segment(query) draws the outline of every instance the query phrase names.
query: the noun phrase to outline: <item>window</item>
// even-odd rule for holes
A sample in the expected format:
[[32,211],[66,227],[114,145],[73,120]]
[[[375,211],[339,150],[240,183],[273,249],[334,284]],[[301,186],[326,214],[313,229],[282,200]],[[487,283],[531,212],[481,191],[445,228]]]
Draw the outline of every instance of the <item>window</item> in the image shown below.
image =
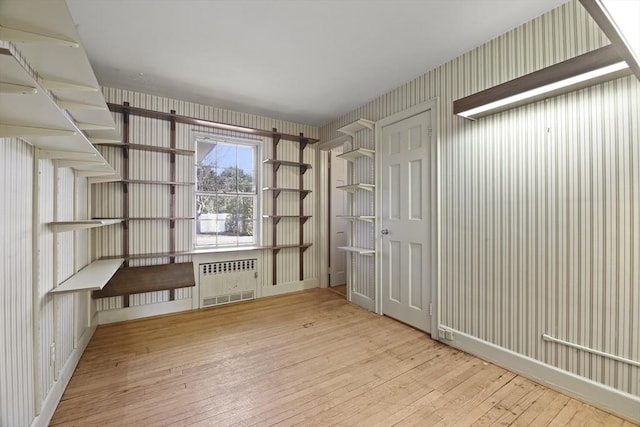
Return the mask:
[[215,247],[253,245],[258,244],[258,182],[257,177],[258,141],[237,139],[218,136],[198,134],[196,138],[196,190],[195,194],[196,230],[196,247]]

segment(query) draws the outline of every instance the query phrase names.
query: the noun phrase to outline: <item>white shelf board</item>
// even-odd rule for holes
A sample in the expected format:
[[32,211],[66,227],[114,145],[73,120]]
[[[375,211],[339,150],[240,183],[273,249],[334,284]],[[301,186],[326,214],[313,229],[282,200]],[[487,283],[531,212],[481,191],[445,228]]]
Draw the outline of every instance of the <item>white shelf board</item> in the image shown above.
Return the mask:
[[120,223],[124,220],[120,219],[108,219],[106,220],[84,220],[62,221],[51,222],[50,224],[55,232],[63,232],[84,229],[92,228],[110,225]]
[[354,192],[359,189],[361,189],[373,192],[375,188],[375,184],[355,183],[357,184],[352,184],[340,186],[338,186],[335,188],[345,191],[350,192]]
[[[65,83],[66,89],[59,85],[55,88],[51,87],[50,91],[61,101],[70,102],[65,108],[71,113],[77,122],[91,123],[114,127],[114,120],[108,109],[87,55],[83,47],[74,21],[64,0],[49,0],[45,2],[39,2],[35,14],[33,3],[20,1],[3,2],[2,13],[2,25],[7,28],[12,28],[43,35],[52,35],[60,39],[73,42],[78,47],[68,47],[68,45],[35,40],[26,42],[14,41],[15,45],[32,68],[47,81],[57,81]],[[67,90],[74,86],[85,90]],[[82,104],[94,107],[85,109]]]
[[351,216],[347,215],[337,215],[337,218],[342,219],[353,221],[374,222],[376,216],[368,215]]
[[[21,92],[32,95],[3,95],[3,101],[0,105],[0,124],[67,131],[76,133],[67,137],[51,136],[43,132],[19,137],[39,148],[60,151],[93,153],[103,158],[90,142],[88,138],[121,139],[119,132],[115,131],[115,122],[107,106],[85,50],[82,45],[74,21],[64,0],[49,0],[38,4],[36,14],[32,2],[20,1],[3,2],[1,21],[4,28],[13,29],[5,33],[5,40],[0,40],[3,55],[0,55],[0,82],[23,85],[34,90]],[[77,123],[90,123],[97,125],[100,129],[82,131]],[[12,37],[13,30],[39,35],[35,37]]]
[[355,247],[346,246],[344,247],[337,247],[338,250],[355,253],[362,255],[371,256],[375,254],[375,250],[371,249]]
[[352,162],[361,157],[368,157],[373,159],[375,155],[375,151],[370,149],[362,148],[357,149],[353,150],[337,155],[337,157],[344,159],[348,161]]
[[22,134],[22,138],[38,148],[50,151],[75,153],[70,155],[70,160],[77,158],[78,153],[88,153],[98,162],[105,162],[99,168],[105,172],[116,173],[78,127],[68,113],[59,107],[52,96],[40,86],[28,65],[23,65],[18,57],[19,53],[10,49],[0,49],[0,81],[31,85],[37,88],[37,94],[26,94],[3,95],[3,102],[0,102],[0,124],[8,126],[0,126],[1,132]]
[[375,122],[365,119],[361,118],[349,124],[338,129],[338,132],[354,137],[356,133],[364,129],[369,129],[374,130]]
[[53,294],[95,290],[101,290],[108,282],[122,264],[124,260],[122,257],[118,259],[94,261],[88,265],[54,289],[49,292]]

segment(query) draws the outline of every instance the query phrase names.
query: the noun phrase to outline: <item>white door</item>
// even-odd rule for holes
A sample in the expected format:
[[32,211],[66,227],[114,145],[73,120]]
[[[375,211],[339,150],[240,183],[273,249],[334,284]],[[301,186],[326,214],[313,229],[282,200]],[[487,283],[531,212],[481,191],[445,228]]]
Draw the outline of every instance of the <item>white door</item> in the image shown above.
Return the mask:
[[429,158],[431,139],[431,111],[427,111],[383,127],[380,146],[382,150],[381,189],[382,204],[381,275],[381,294],[382,312],[387,315],[424,331],[430,332],[431,319],[429,307],[431,299],[430,269],[436,267],[430,265],[429,235],[430,217],[429,203],[436,203],[428,199],[429,190],[428,179]]
[[331,157],[330,183],[329,187],[331,196],[330,211],[329,217],[330,219],[330,279],[329,286],[337,286],[346,284],[346,260],[347,254],[343,251],[336,250],[340,246],[347,246],[348,221],[343,219],[337,218],[337,215],[347,215],[347,193],[335,188],[342,185],[346,185],[347,162],[342,159],[335,156],[343,151],[341,147],[333,150],[329,153]]

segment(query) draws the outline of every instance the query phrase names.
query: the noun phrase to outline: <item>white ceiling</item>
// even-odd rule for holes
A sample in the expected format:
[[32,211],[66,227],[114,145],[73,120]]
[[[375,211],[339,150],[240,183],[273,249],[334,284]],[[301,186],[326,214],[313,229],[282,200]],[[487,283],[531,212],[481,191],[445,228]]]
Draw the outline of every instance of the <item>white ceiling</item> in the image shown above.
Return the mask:
[[67,0],[79,33],[100,84],[164,96],[313,125],[321,125],[422,74],[561,4],[563,0],[219,0]]

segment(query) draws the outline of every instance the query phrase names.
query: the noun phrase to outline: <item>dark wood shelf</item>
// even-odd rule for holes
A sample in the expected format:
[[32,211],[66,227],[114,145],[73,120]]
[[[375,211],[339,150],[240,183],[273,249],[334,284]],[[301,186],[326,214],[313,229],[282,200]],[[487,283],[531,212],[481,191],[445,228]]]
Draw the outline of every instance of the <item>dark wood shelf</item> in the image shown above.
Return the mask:
[[152,220],[167,220],[171,221],[178,220],[193,220],[196,218],[190,217],[123,217],[119,218],[92,218],[98,220],[115,220],[132,221],[143,220],[141,221]]
[[265,164],[271,164],[275,166],[275,170],[278,170],[280,166],[285,166],[296,167],[300,169],[300,173],[302,174],[306,173],[307,170],[312,168],[312,165],[307,163],[303,163],[288,161],[271,159],[267,159],[262,162]]
[[303,251],[307,249],[313,245],[309,243],[310,244],[288,244],[272,246],[273,247],[269,248],[277,252],[281,250],[282,249],[290,249],[295,248],[302,249]]
[[303,200],[311,191],[312,190],[303,190],[291,188],[268,187],[266,187],[261,190],[266,191],[271,191],[273,192],[275,197],[278,197],[281,191],[282,192],[299,193]]
[[111,103],[106,103],[110,111],[122,113],[126,112],[131,115],[157,119],[162,120],[211,128],[244,133],[292,141],[297,141],[305,145],[318,142],[320,140],[299,135],[294,135],[264,130],[222,123],[180,115],[155,111],[146,109]]
[[196,184],[189,182],[181,182],[165,181],[143,180],[123,180],[119,182],[130,184],[144,184],[165,185],[188,186],[192,186]]
[[202,248],[184,251],[162,252],[155,253],[135,254],[122,255],[104,256],[100,258],[101,260],[122,259],[132,260],[133,259],[142,259],[165,258],[180,256],[187,256],[204,254],[215,253],[238,252],[242,251],[263,250],[272,249],[272,246],[264,246],[252,245],[250,246],[232,246],[224,247]]
[[119,269],[107,283],[102,290],[97,290],[92,292],[92,298],[100,298],[120,296],[126,296],[140,293],[169,290],[195,286],[195,281],[192,262],[148,266],[140,267],[127,267]]
[[195,151],[191,150],[182,149],[166,147],[162,147],[150,145],[143,144],[123,143],[103,143],[101,144],[94,144],[103,146],[124,148],[136,150],[145,151],[165,153],[172,153],[182,155],[191,155],[195,154]]
[[279,223],[281,219],[297,219],[301,220],[302,224],[307,223],[305,222],[313,216],[303,215],[263,215],[263,218],[268,219],[272,219],[275,225]]

